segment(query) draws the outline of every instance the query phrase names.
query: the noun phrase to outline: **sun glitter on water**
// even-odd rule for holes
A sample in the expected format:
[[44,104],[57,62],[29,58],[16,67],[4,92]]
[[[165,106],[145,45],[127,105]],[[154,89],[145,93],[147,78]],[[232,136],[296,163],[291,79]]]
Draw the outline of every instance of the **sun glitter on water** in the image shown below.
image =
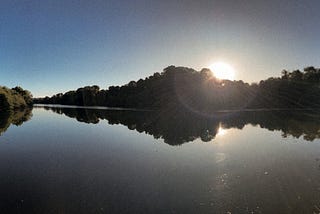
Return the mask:
[[217,134],[215,135],[220,136],[224,136],[227,132],[228,131],[220,126],[218,130],[217,129]]

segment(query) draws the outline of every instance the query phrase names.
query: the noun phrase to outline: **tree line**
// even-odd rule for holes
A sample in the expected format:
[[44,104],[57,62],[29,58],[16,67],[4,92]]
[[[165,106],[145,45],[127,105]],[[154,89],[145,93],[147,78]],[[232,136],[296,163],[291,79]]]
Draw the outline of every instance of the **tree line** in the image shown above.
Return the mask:
[[20,108],[24,108],[32,105],[33,103],[32,95],[30,91],[24,89],[18,86],[11,89],[4,86],[0,86],[0,110],[4,111],[5,110],[15,110]]
[[82,106],[99,106],[150,109],[179,108],[201,113],[207,113],[218,110],[225,109],[266,108],[311,108],[320,107],[320,68],[308,67],[302,71],[298,70],[288,71],[283,69],[281,77],[274,77],[255,83],[249,84],[241,81],[220,80],[214,77],[210,70],[205,68],[200,71],[185,67],[169,66],[160,73],[155,73],[147,78],[136,81],[132,81],[125,85],[121,86],[111,86],[107,89],[100,89],[99,86],[88,86],[64,93],[60,93],[51,97],[47,97],[34,99],[34,103],[51,104],[77,105]]

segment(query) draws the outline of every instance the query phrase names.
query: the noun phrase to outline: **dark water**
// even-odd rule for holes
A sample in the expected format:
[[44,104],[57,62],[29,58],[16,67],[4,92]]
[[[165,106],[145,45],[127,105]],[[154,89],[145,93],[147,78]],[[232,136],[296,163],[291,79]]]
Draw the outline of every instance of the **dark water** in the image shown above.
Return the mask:
[[320,213],[320,112],[315,110],[303,111],[264,111],[220,113],[206,118],[178,112],[167,112],[115,111],[99,109],[85,109],[37,107],[31,111],[27,110],[13,114],[1,114],[0,129],[0,213]]

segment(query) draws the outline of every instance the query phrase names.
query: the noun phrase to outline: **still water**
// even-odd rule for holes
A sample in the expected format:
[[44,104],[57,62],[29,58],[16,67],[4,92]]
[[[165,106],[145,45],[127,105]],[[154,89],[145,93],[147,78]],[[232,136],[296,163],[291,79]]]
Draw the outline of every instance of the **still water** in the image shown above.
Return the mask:
[[52,107],[38,107],[13,114],[1,114],[0,129],[0,213],[320,213],[320,112],[315,110],[290,112],[282,111],[235,112],[202,117],[166,112],[154,112]]

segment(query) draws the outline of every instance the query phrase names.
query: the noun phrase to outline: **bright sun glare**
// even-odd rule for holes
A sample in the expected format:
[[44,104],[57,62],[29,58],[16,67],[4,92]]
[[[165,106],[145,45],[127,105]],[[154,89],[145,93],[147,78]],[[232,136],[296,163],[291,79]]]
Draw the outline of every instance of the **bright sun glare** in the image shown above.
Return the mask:
[[219,79],[223,79],[234,80],[235,76],[235,72],[234,68],[230,65],[224,62],[216,62],[209,66],[209,68],[213,73],[215,77]]
[[228,132],[220,126],[217,132],[217,136],[223,136]]

